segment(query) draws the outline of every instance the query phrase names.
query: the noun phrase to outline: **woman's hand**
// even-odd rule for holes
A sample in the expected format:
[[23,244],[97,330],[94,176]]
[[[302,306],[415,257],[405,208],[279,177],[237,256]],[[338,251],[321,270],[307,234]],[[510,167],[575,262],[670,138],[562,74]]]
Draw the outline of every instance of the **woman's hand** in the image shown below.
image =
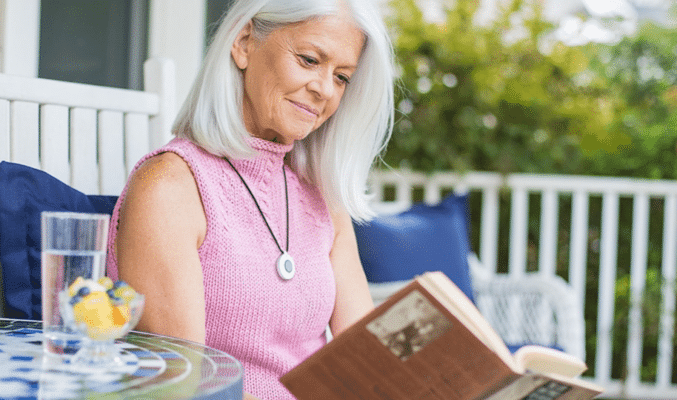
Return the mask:
[[248,393],[244,393],[244,395],[243,400],[259,400],[258,398]]
[[175,153],[168,152],[149,158],[132,176],[120,212],[119,229],[116,241],[119,277],[145,296],[145,307],[137,329],[186,339],[201,343],[205,343],[205,305],[202,268],[197,251],[206,233],[206,219],[196,183],[187,163]]

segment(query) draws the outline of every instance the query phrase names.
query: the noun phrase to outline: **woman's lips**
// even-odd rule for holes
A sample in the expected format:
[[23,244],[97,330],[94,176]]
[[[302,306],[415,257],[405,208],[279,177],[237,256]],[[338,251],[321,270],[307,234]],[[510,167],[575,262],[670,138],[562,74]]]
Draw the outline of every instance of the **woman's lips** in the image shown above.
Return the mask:
[[319,111],[312,107],[304,104],[293,101],[289,100],[295,107],[312,116],[315,117],[319,116]]

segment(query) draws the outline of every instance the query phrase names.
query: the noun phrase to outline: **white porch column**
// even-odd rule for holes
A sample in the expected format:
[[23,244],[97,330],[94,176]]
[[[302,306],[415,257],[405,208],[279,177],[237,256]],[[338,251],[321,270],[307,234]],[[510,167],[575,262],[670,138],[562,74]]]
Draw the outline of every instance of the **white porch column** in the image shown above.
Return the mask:
[[38,73],[40,20],[40,0],[0,0],[0,72],[3,73],[28,77],[37,77]]
[[206,0],[150,0],[149,57],[161,57],[173,60],[176,70],[176,93],[177,109],[183,102],[199,70],[204,53]]

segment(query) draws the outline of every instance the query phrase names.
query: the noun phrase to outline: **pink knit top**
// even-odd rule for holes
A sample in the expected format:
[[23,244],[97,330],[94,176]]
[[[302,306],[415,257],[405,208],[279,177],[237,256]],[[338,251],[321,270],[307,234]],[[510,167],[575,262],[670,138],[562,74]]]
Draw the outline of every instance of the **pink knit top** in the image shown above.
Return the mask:
[[[206,215],[207,229],[204,241],[198,251],[203,270],[206,308],[206,345],[228,352],[240,361],[245,369],[244,390],[264,400],[295,398],[278,382],[278,378],[325,344],[325,329],[333,310],[335,299],[335,283],[329,256],[333,242],[334,230],[330,216],[318,189],[302,180],[285,165],[288,186],[290,219],[289,252],[296,262],[296,275],[287,282],[278,277],[276,262],[280,252],[246,188],[226,160],[210,154],[186,139],[177,138],[141,159],[135,169],[148,158],[159,153],[171,151],[183,158],[190,167],[197,183]],[[283,172],[284,156],[292,147],[254,138],[250,141],[259,154],[255,159],[231,160],[253,192],[280,245],[286,248],[286,211]],[[113,248],[117,232],[119,209],[127,191],[126,186],[113,212],[108,248],[107,273],[113,280],[117,279],[117,262]]]

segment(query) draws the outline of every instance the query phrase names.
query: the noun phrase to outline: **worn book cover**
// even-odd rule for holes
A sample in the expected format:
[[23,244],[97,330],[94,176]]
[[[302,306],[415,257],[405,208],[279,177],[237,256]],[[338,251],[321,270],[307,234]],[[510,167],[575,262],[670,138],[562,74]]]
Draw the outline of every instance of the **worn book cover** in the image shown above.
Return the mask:
[[429,272],[418,277],[366,316],[281,378],[281,382],[300,400],[311,399],[365,399],[420,400],[511,399],[546,400],[590,399],[602,392],[601,388],[575,376],[585,371],[585,364],[573,357],[551,349],[530,346],[521,354],[512,355],[500,338],[466,296],[442,272]]

